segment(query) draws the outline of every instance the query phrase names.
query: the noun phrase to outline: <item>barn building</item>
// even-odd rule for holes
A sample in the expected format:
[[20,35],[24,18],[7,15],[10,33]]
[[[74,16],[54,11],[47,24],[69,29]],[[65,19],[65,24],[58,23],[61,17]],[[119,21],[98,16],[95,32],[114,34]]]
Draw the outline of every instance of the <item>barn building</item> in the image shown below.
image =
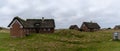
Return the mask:
[[120,25],[117,25],[113,28],[116,29],[120,29]]
[[89,22],[83,22],[81,28],[79,28],[83,31],[90,32],[96,31],[100,29],[100,27],[97,23]]
[[72,25],[68,28],[70,29],[77,30],[79,30],[79,27],[76,25]]
[[8,26],[10,29],[10,35],[13,37],[23,37],[32,33],[53,33],[55,28],[55,24],[54,19],[44,19],[44,17],[41,18],[43,19],[25,19],[27,20],[21,19],[21,18],[17,16],[18,17],[14,17],[14,18]]

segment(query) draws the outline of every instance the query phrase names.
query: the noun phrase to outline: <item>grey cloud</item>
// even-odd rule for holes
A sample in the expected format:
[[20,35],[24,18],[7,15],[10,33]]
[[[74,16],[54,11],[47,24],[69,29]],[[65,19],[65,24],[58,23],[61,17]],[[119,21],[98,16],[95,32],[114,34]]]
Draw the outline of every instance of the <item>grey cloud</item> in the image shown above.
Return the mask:
[[[120,1],[116,0],[36,0],[32,1],[34,0],[28,0],[30,1],[26,0],[0,0],[1,1],[0,6],[0,23],[4,22],[1,26],[2,26],[6,27],[12,19],[15,16],[19,16],[26,19],[27,18],[39,18],[43,17],[48,18],[54,18],[56,22],[56,28],[67,28],[72,24],[77,24],[80,28],[81,23],[85,21],[90,21],[97,22],[103,27],[112,27],[117,24],[120,24],[119,22],[120,14],[119,16],[120,12],[119,9],[120,7],[118,6]],[[114,21],[111,21],[112,20]]]

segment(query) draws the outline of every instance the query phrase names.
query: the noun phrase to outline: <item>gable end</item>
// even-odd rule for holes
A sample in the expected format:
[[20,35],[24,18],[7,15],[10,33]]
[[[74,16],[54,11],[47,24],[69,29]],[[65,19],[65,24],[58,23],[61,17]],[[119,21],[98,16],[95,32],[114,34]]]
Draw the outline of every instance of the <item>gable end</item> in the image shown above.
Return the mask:
[[23,28],[22,24],[16,19],[15,20],[14,19],[10,25],[8,26],[11,28],[13,27],[11,26],[17,22],[20,26],[20,28]]

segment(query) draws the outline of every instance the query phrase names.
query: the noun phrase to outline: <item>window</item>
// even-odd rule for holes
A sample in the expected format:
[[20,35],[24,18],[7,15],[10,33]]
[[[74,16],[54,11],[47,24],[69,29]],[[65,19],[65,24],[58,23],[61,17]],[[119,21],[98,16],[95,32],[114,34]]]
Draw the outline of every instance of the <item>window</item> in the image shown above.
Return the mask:
[[36,26],[39,26],[41,24],[36,24]]
[[50,31],[50,29],[47,30]]
[[43,31],[46,31],[46,29],[43,29]]
[[40,23],[35,23],[34,25],[35,27],[39,27],[40,25]]

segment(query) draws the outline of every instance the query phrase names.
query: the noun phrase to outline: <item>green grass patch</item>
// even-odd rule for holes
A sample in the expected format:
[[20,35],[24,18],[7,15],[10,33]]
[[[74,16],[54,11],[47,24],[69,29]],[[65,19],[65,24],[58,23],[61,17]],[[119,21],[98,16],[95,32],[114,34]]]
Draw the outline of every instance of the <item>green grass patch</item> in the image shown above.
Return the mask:
[[0,32],[0,51],[120,51],[119,49],[120,47],[120,41],[112,41],[112,33],[116,31],[120,31],[118,30],[104,30],[103,32],[103,30],[95,32],[81,32],[74,30],[56,30],[58,31],[54,31],[56,32],[52,34],[36,34],[34,33],[29,36],[22,38],[11,38],[9,34],[9,32]]

